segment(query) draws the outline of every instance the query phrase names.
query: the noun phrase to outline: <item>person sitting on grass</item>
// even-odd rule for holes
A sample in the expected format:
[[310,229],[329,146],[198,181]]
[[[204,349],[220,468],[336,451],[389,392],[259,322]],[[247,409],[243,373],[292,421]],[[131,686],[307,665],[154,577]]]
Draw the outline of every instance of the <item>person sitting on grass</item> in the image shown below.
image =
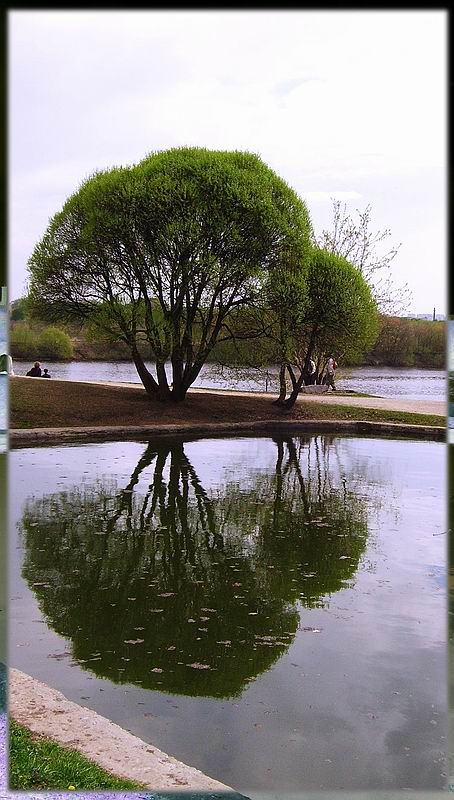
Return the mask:
[[36,361],[33,366],[26,374],[26,376],[31,377],[41,377],[42,374],[40,362]]
[[51,376],[48,372],[48,369],[46,368],[44,368],[42,377],[45,378],[51,378]]

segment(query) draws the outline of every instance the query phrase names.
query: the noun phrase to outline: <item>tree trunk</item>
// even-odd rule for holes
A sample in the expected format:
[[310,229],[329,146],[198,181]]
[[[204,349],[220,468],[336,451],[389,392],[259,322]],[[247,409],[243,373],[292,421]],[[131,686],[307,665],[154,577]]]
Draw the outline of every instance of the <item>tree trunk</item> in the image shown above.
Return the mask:
[[288,399],[284,402],[284,406],[286,410],[290,410],[295,403],[298,397],[299,392],[303,384],[304,380],[304,369],[300,375],[298,379],[292,389],[292,391]]
[[287,391],[285,374],[286,370],[286,364],[281,364],[279,375],[280,389],[279,397],[272,402],[277,405],[283,405],[286,395]]
[[152,398],[158,398],[159,388],[158,384],[148,370],[141,356],[136,348],[132,348],[132,354],[133,360],[140,378],[146,391]]
[[184,387],[183,382],[183,366],[184,368],[183,356],[180,350],[174,350],[171,357],[172,369],[172,378],[173,382],[172,389],[172,399],[176,401],[184,400],[187,391]]
[[158,392],[157,397],[161,402],[165,402],[171,400],[172,396],[170,388],[168,384],[164,361],[156,361],[156,371],[158,379]]
[[291,365],[287,363],[287,369],[289,373],[292,385],[292,389],[296,389],[295,388],[297,381],[295,374]]

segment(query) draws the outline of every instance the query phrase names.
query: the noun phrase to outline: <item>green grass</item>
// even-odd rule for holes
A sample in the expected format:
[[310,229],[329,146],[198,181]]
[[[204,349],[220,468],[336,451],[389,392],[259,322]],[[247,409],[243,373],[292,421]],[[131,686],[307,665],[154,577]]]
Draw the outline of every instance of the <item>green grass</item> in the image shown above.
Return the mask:
[[441,427],[446,427],[446,416],[423,414],[391,410],[365,408],[353,406],[347,406],[331,404],[324,405],[320,402],[314,410],[314,418],[319,419],[330,419],[387,422],[391,423]]
[[137,783],[116,777],[108,773],[75,751],[62,747],[50,739],[35,736],[26,728],[10,719],[9,730],[10,747],[9,752],[9,787],[13,789],[30,790],[60,790],[65,791],[72,787],[77,790],[101,790],[105,789],[143,791],[144,787]]

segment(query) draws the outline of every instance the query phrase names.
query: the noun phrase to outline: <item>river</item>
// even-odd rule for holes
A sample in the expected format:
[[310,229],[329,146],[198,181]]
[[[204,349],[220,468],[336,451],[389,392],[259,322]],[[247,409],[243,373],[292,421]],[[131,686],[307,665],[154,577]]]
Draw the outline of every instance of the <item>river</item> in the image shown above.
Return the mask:
[[[445,401],[447,393],[447,378],[445,370],[430,369],[379,367],[351,367],[337,369],[336,384],[339,390],[351,390],[381,397],[404,399]],[[47,367],[53,378],[77,381],[89,381],[126,382],[141,383],[133,363],[126,362],[73,361],[71,362],[47,362],[43,365]],[[193,387],[233,389],[252,391],[275,391],[277,387],[277,368],[270,368],[267,378],[263,373],[259,376],[251,370],[240,377],[232,370],[225,369],[222,376],[213,365],[207,364],[203,368]],[[17,375],[25,375],[30,368],[30,362],[14,361],[14,370]],[[168,372],[170,377],[170,366]]]

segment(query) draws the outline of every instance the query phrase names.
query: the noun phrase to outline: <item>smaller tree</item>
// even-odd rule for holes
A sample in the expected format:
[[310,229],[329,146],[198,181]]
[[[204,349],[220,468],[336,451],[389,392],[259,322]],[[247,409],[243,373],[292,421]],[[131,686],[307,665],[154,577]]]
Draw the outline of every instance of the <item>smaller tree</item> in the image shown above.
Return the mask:
[[[309,373],[309,365],[312,358],[316,361],[320,378],[328,356],[331,352],[339,359],[357,357],[374,344],[378,334],[378,317],[377,304],[367,283],[357,269],[344,258],[314,247],[309,264],[307,279],[307,294],[302,311],[302,323],[295,328],[287,345],[285,366],[291,379],[292,389],[290,396],[286,399],[281,396],[277,402],[289,409],[293,406]],[[283,337],[288,332],[284,328]]]

